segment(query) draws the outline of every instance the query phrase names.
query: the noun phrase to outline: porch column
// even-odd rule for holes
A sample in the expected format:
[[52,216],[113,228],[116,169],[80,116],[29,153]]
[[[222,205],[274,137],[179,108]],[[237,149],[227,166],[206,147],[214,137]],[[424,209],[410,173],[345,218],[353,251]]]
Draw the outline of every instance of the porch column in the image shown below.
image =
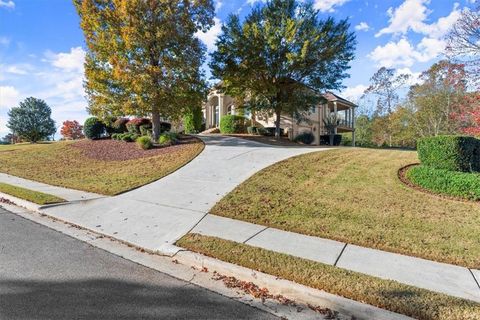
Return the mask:
[[[337,107],[337,103],[335,100],[333,103],[334,105],[334,110],[335,118],[338,122],[338,114]],[[335,125],[334,133],[337,134],[337,128]]]
[[356,143],[355,140],[355,109],[356,108],[352,107],[352,126],[353,130],[352,133],[352,145],[354,148]]
[[222,94],[220,95],[218,95],[219,109],[219,117],[218,122],[220,127],[220,122],[222,117],[224,113],[224,95]]
[[209,110],[210,106],[208,102],[207,103],[205,106],[205,128],[208,129],[209,129],[210,123],[210,112]]

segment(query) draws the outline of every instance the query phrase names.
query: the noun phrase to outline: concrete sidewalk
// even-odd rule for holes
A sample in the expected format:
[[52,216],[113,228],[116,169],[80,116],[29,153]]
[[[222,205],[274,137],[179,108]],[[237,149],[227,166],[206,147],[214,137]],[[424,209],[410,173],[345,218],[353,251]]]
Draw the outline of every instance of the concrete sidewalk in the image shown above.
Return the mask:
[[106,197],[103,195],[82,191],[64,188],[50,185],[34,181],[21,178],[4,173],[0,173],[0,182],[13,185],[31,190],[53,195],[59,197],[68,201],[74,201],[89,200],[104,197]]
[[480,287],[476,281],[480,281],[480,270],[472,269],[418,258],[344,243],[336,241],[289,232],[232,219],[208,214],[191,232],[217,237],[303,258],[374,276],[385,279],[394,280],[402,283],[475,301],[480,303]]

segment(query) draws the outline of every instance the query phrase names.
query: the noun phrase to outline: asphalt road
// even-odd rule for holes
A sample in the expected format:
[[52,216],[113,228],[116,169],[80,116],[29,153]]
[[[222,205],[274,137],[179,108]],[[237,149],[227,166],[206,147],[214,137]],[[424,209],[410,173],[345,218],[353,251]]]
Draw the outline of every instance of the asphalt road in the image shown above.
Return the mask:
[[267,313],[148,268],[136,264],[8,212],[0,207],[0,319],[185,319],[274,319],[275,317]]

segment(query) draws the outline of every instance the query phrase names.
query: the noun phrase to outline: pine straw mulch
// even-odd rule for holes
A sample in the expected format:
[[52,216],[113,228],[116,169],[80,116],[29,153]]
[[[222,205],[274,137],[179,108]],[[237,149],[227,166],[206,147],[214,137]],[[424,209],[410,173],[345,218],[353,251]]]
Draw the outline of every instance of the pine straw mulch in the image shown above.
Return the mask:
[[178,144],[166,147],[154,146],[154,148],[147,150],[143,150],[135,143],[108,139],[94,140],[82,140],[74,143],[69,146],[80,150],[86,157],[97,160],[106,161],[123,161],[151,157],[159,155],[177,152],[180,149],[185,147],[185,145],[196,143],[201,143],[200,139],[192,136],[180,136]]

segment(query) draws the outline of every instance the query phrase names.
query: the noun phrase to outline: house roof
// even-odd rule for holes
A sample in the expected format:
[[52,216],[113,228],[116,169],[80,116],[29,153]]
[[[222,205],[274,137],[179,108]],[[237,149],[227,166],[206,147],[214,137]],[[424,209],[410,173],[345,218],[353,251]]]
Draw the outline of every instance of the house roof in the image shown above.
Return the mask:
[[327,91],[327,92],[323,94],[323,96],[327,101],[331,102],[338,101],[345,104],[355,107],[357,106],[353,103],[331,92]]

